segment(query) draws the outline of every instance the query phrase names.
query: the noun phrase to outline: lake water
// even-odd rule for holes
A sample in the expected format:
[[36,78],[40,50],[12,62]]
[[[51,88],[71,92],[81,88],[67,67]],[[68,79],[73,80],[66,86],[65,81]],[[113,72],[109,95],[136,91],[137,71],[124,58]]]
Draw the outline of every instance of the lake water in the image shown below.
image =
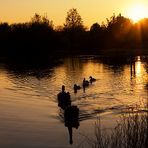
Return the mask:
[[[142,104],[148,99],[148,57],[136,57],[131,60],[122,58],[116,59],[91,56],[81,56],[77,57],[71,57],[60,59],[60,63],[51,67],[34,69],[29,69],[21,70],[15,67],[4,64],[0,64],[0,148],[51,148],[81,147],[86,145],[88,138],[93,138],[94,134],[94,126],[99,116],[101,119],[103,129],[109,129],[114,127],[119,116],[128,109],[137,105],[143,107]],[[72,102],[72,104],[78,107],[80,112],[79,117],[79,125],[78,129],[73,128],[73,145],[69,145],[69,135],[67,127],[64,126],[63,111],[58,106],[57,95],[61,90],[62,85],[66,85],[66,91],[70,91]],[[94,77],[98,80],[84,90],[82,89],[75,94],[73,90],[73,86],[75,83],[81,85],[84,77],[88,79],[90,75]]]

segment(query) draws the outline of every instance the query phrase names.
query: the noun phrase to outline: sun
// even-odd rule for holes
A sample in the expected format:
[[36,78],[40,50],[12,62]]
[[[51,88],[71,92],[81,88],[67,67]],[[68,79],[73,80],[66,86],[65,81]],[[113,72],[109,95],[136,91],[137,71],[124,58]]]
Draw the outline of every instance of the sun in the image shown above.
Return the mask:
[[148,11],[145,5],[139,4],[135,5],[133,5],[129,10],[129,16],[133,21],[135,23],[144,18],[148,17],[147,14],[148,16]]

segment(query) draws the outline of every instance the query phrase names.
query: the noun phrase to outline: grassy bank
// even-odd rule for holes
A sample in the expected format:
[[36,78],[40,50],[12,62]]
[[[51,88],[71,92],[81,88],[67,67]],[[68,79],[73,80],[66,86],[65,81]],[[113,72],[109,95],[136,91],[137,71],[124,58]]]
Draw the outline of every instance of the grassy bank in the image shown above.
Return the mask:
[[109,132],[108,132],[102,128],[101,120],[99,118],[97,121],[95,125],[95,137],[96,138],[87,140],[88,143],[91,148],[147,148],[148,146],[148,109],[144,109],[140,111],[131,109],[133,110],[129,110],[128,113],[125,113],[121,115],[120,119],[117,123],[117,126]]

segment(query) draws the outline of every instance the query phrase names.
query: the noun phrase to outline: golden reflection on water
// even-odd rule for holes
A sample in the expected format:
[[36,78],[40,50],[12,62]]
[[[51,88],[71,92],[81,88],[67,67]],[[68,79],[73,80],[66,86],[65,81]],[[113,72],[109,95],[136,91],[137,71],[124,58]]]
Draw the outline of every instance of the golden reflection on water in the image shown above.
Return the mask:
[[103,64],[99,63],[98,65],[98,63],[94,63],[94,62],[90,60],[89,62],[84,64],[84,68],[83,75],[84,76],[87,78],[90,76],[96,76],[96,73],[100,72],[99,73],[103,70]]
[[136,61],[135,62],[135,69],[136,81],[137,85],[136,83],[137,88],[139,91],[145,88],[145,86],[147,79],[147,75],[144,63],[142,62],[140,56],[138,56]]
[[13,84],[8,78],[8,77],[7,73],[3,71],[4,72],[0,72],[0,81],[1,85],[0,83],[0,88],[9,88],[11,86],[12,88]]
[[136,64],[136,74],[139,75],[141,74],[141,61],[138,61]]
[[[53,141],[54,145],[61,137],[57,138],[57,135],[62,135],[65,131],[63,123],[57,122],[58,118],[58,105],[56,101],[57,94],[61,89],[61,85],[66,85],[66,91],[70,91],[73,103],[79,107],[80,111],[80,117],[83,121],[85,128],[83,126],[79,127],[83,130],[87,128],[90,132],[90,123],[87,125],[87,121],[95,123],[97,114],[101,114],[103,117],[108,116],[105,124],[108,126],[114,122],[108,119],[113,119],[117,115],[128,105],[132,105],[137,102],[141,99],[147,99],[147,93],[145,90],[145,86],[148,81],[146,69],[145,64],[139,56],[130,64],[125,63],[121,65],[117,63],[103,63],[101,60],[97,61],[93,59],[89,59],[83,60],[79,58],[68,58],[63,60],[63,64],[52,68],[51,76],[47,78],[45,77],[38,79],[34,76],[31,76],[26,74],[25,77],[17,77],[18,74],[12,73],[8,70],[0,70],[0,83],[1,81],[0,90],[0,107],[1,105],[0,119],[5,119],[3,117],[7,118],[7,120],[3,120],[5,128],[5,125],[11,134],[11,130],[9,124],[9,119],[11,115],[16,116],[15,123],[16,127],[14,126],[17,131],[17,126],[20,122],[19,118],[21,117],[29,126],[34,124],[31,122],[39,123],[33,132],[36,133],[36,131],[41,132],[37,129],[43,129],[43,127],[49,128],[51,126],[53,130],[52,133]],[[73,84],[78,83],[76,84],[82,85],[82,81],[85,76],[87,80],[91,74],[98,80],[87,88],[85,93],[80,89],[77,94],[74,94],[73,89]],[[45,135],[47,137],[51,137],[51,129],[49,129]],[[23,135],[24,133],[28,136],[25,131],[21,132],[21,130],[19,135]],[[3,130],[4,134],[8,132]],[[44,134],[40,135],[44,138]],[[12,99],[14,103],[10,102]],[[3,98],[3,104],[1,103]],[[33,129],[31,126],[31,130]],[[66,137],[62,137],[64,139]]]
[[[140,57],[136,57],[135,61],[132,64],[132,69],[130,68],[131,66],[126,64],[118,67],[116,66],[104,64],[103,62],[93,60],[93,59],[80,60],[79,58],[69,58],[65,59],[63,65],[58,66],[53,68],[53,72],[51,76],[51,78],[39,80],[35,79],[32,77],[28,77],[29,81],[22,80],[21,78],[17,79],[17,77],[11,77],[11,75],[8,75],[6,71],[2,71],[0,74],[0,78],[1,84],[0,86],[1,90],[7,88],[14,88],[14,85],[18,85],[23,86],[24,90],[30,87],[30,95],[32,90],[36,93],[36,92],[40,93],[42,89],[43,88],[41,87],[46,88],[42,91],[47,93],[51,91],[53,97],[55,92],[56,93],[60,90],[62,85],[65,85],[67,90],[69,91],[73,91],[73,85],[76,83],[80,85],[82,84],[82,81],[84,77],[88,80],[91,75],[94,77],[98,80],[93,87],[93,93],[94,91],[99,98],[103,93],[104,97],[108,97],[108,95],[113,94],[115,95],[116,93],[115,89],[120,92],[121,88],[128,93],[129,93],[130,88],[132,91],[137,91],[143,90],[146,82],[145,82],[147,78],[147,74],[144,65],[144,63],[142,62]],[[121,92],[120,97],[124,99],[124,93]],[[131,84],[130,80],[131,76],[133,78]],[[37,89],[40,85],[40,89],[36,90],[32,89]],[[131,71],[132,75],[130,75],[129,71]],[[17,90],[17,92],[21,91],[22,90]],[[90,89],[88,89],[89,93]],[[81,96],[83,95],[81,92]],[[46,86],[43,85],[46,84]]]
[[133,65],[134,68],[132,69],[136,69],[132,71],[134,71],[134,77],[132,77],[131,82],[133,88],[133,92],[135,96],[139,102],[137,102],[137,105],[141,105],[140,106],[145,108],[145,103],[147,102],[148,90],[147,86],[148,82],[147,71],[146,69],[147,65],[146,67],[147,63],[143,60],[143,58],[139,56],[135,59],[135,61]]
[[143,68],[141,62],[140,56],[137,57],[136,66],[136,75],[139,76],[141,75],[143,71],[142,72]]

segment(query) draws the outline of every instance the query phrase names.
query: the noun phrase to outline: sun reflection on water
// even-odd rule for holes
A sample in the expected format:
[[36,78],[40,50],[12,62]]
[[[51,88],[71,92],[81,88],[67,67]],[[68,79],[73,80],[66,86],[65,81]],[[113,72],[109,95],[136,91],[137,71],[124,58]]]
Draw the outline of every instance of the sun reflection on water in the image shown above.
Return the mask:
[[[0,70],[0,79],[1,83],[0,88],[0,118],[4,123],[4,127],[1,133],[11,133],[12,131],[9,125],[11,122],[11,115],[16,116],[15,123],[16,127],[14,133],[17,134],[18,128],[20,124],[20,117],[30,125],[30,127],[35,125],[32,123],[38,123],[34,131],[34,127],[31,130],[33,134],[28,138],[32,139],[36,133],[38,129],[43,129],[44,127],[50,131],[44,134],[40,131],[39,131],[45,140],[44,136],[49,137],[53,137],[53,143],[55,143],[54,141],[64,141],[65,137],[61,140],[61,136],[66,131],[62,123],[57,121],[59,118],[59,110],[57,100],[57,94],[61,90],[61,86],[64,84],[66,87],[66,91],[70,91],[72,102],[72,104],[78,106],[80,110],[80,116],[81,126],[78,131],[86,130],[91,131],[90,123],[94,123],[98,114],[100,115],[104,121],[104,125],[107,127],[113,125],[113,119],[128,108],[135,104],[138,104],[140,99],[144,99],[147,100],[147,93],[145,87],[148,81],[147,72],[146,70],[148,63],[144,62],[143,57],[137,57],[132,59],[131,63],[127,61],[123,60],[124,63],[115,59],[99,60],[101,59],[86,59],[82,58],[72,58],[64,59],[63,64],[50,68],[49,69],[51,77],[43,77],[42,79],[38,79],[33,75],[26,74],[24,79],[24,74],[20,73],[12,73],[9,69]],[[73,89],[73,84],[77,84],[82,86],[82,82],[83,78],[89,79],[90,74],[91,75],[98,80],[92,84],[86,89],[85,94],[81,88],[75,95]],[[25,131],[20,131],[20,135],[26,134],[28,136],[27,130],[31,131],[25,126]],[[74,136],[77,136],[78,132],[74,132]],[[58,138],[57,135],[61,135]],[[17,137],[15,140],[18,141]],[[19,78],[17,75],[19,74]],[[3,119],[7,118],[7,120]],[[51,126],[53,130],[51,130]]]
[[142,71],[142,69],[140,68],[142,68],[140,56],[137,57],[136,68],[136,75],[139,76],[141,75]]
[[142,81],[143,80],[143,76],[144,78],[147,74],[146,73],[145,64],[146,63],[142,62],[142,60],[140,56],[138,56],[136,61],[135,64],[135,69],[136,75],[139,79],[140,77]]

